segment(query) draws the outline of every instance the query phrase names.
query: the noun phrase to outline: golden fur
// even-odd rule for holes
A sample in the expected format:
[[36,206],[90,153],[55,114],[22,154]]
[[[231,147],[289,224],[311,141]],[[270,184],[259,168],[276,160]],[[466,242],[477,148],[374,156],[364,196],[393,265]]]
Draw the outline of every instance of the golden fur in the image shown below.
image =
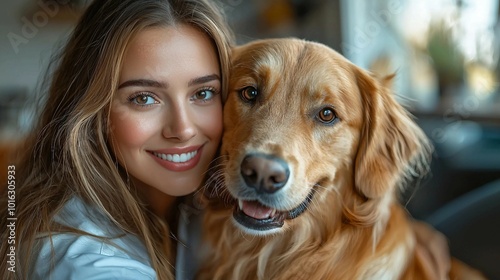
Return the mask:
[[[406,211],[398,202],[398,195],[408,179],[419,178],[427,172],[432,148],[426,136],[394,98],[388,87],[391,77],[379,80],[354,65],[333,50],[321,44],[295,39],[273,39],[256,41],[234,49],[228,99],[224,111],[224,132],[219,169],[211,178],[212,186],[206,189],[210,199],[205,218],[204,231],[212,250],[199,274],[201,279],[432,279],[436,274],[425,265],[424,253],[419,253],[415,228]],[[304,213],[293,219],[286,219],[282,227],[267,231],[252,230],[238,224],[231,216],[237,204],[235,199],[253,197],[245,189],[240,173],[240,165],[246,155],[256,153],[277,156],[290,166],[290,178],[282,189],[267,195],[271,198],[266,206],[285,212],[303,204],[311,194],[312,198]],[[241,97],[248,87],[257,90],[258,96],[251,102]],[[335,112],[336,121],[324,123],[322,117]],[[456,262],[452,262],[452,270],[456,271]],[[432,230],[424,229],[432,235]]]

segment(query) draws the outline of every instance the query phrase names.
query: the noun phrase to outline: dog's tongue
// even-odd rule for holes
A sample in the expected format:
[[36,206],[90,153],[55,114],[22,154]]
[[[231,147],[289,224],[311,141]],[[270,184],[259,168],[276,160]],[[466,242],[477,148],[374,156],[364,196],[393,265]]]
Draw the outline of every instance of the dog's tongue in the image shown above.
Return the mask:
[[247,215],[255,219],[265,219],[269,218],[270,214],[271,214],[273,209],[265,206],[255,201],[243,201],[242,206],[242,211]]

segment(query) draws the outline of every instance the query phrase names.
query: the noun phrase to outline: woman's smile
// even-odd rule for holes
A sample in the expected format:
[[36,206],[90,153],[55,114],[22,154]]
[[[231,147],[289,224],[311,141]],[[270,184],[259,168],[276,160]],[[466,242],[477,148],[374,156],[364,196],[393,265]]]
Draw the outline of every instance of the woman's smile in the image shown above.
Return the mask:
[[179,172],[186,171],[191,169],[195,167],[199,162],[202,155],[203,145],[199,146],[194,146],[185,148],[171,149],[162,150],[148,151],[152,156],[155,161],[163,167],[169,170]]

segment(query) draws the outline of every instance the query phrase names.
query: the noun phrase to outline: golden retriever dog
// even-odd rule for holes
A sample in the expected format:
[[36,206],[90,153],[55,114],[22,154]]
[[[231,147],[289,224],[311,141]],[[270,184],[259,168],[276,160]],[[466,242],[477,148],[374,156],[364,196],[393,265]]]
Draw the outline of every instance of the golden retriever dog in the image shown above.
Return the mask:
[[407,182],[424,175],[428,170],[432,147],[427,137],[393,96],[389,88],[391,78],[378,79],[355,65],[333,50],[321,44],[297,39],[270,39],[257,41],[234,48],[228,98],[224,110],[224,130],[220,161],[205,190],[209,200],[204,222],[204,233],[211,248],[198,279],[447,279],[481,279],[481,275],[457,261],[450,261],[445,239],[431,228],[413,221],[398,201],[398,196]]

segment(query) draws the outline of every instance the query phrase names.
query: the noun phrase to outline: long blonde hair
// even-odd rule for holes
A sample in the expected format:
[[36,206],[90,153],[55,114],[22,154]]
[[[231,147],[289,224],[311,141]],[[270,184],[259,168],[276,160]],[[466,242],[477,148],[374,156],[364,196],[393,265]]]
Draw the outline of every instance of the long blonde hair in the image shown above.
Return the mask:
[[[7,268],[9,244],[1,242],[1,272],[13,279],[23,279],[28,277],[31,263],[36,256],[37,236],[62,231],[61,226],[53,223],[53,217],[75,194],[88,204],[95,206],[117,226],[126,232],[136,235],[143,241],[158,279],[174,279],[168,225],[159,218],[148,211],[131,189],[124,173],[120,169],[108,143],[110,105],[117,88],[120,71],[125,51],[133,36],[142,30],[152,27],[185,24],[196,27],[212,39],[219,55],[224,94],[227,92],[227,76],[229,69],[229,53],[233,39],[220,8],[206,0],[97,0],[90,4],[77,25],[61,54],[45,97],[45,104],[36,126],[26,144],[22,146],[23,154],[16,166],[16,218],[16,273],[8,273]],[[2,229],[2,240],[7,240],[7,220],[3,218],[0,222]],[[7,205],[7,197],[3,192],[0,205]]]

